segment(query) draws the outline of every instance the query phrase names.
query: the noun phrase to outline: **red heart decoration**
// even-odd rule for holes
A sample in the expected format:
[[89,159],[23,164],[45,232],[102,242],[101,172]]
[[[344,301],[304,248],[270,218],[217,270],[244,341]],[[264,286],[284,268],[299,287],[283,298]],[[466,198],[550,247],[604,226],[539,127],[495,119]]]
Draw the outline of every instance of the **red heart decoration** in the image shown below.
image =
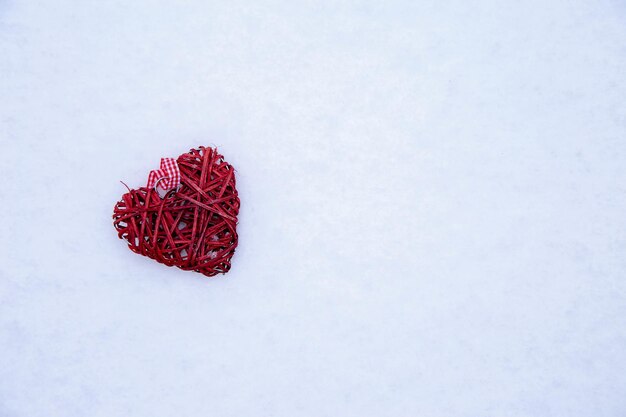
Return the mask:
[[155,189],[143,187],[128,191],[115,206],[113,214],[113,223],[120,239],[125,239],[133,252],[146,256],[166,265],[202,273],[207,276],[228,272],[231,266],[231,260],[238,242],[236,228],[240,202],[235,184],[234,168],[226,162],[216,149],[200,147],[178,157],[177,161],[180,172],[181,184],[177,190],[171,190],[162,198]]

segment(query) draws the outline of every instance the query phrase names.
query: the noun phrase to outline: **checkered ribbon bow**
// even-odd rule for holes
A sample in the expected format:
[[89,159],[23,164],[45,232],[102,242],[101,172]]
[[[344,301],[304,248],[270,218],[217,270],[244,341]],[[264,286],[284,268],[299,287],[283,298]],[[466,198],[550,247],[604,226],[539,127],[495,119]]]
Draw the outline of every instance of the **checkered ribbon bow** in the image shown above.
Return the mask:
[[148,178],[147,188],[153,188],[158,185],[165,190],[175,189],[180,183],[180,171],[176,159],[172,158],[161,158],[160,169],[151,171]]

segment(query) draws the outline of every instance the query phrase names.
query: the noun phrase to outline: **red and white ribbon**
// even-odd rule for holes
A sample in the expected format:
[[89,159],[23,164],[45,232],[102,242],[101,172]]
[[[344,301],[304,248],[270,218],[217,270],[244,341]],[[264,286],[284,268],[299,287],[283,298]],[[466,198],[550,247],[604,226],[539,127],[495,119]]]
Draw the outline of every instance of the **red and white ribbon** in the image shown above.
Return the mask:
[[180,171],[176,159],[172,158],[161,158],[160,169],[151,171],[148,178],[147,188],[153,188],[157,185],[163,189],[168,190],[176,188],[180,183]]

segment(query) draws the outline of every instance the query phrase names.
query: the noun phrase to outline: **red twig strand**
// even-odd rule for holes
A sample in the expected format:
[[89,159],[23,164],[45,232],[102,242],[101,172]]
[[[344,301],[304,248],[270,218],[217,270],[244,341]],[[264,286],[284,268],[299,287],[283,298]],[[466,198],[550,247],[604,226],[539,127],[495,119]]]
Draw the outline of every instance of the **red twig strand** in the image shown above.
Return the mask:
[[198,272],[210,276],[228,272],[231,266],[231,260],[238,242],[236,228],[240,202],[236,188],[234,170],[215,149],[200,147],[180,156],[177,160],[181,176],[181,185],[179,189],[170,191],[162,199],[157,191],[144,187],[134,190],[129,190],[115,206],[113,216],[113,223],[120,239],[125,239],[133,252],[146,256],[166,265]]

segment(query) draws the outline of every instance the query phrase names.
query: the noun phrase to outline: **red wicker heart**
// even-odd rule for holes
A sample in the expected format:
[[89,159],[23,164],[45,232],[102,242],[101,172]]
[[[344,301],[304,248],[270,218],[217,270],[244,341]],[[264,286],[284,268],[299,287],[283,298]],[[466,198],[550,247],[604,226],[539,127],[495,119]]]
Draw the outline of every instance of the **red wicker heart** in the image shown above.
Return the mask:
[[238,242],[236,227],[240,202],[236,188],[234,170],[215,149],[200,147],[178,157],[177,162],[180,170],[181,184],[177,190],[171,190],[162,198],[156,190],[144,187],[134,190],[129,190],[115,206],[113,216],[114,222],[119,238],[127,241],[130,249],[134,252],[151,258],[166,265],[202,273],[207,276],[213,276],[219,273],[225,273],[231,268],[231,260]]

